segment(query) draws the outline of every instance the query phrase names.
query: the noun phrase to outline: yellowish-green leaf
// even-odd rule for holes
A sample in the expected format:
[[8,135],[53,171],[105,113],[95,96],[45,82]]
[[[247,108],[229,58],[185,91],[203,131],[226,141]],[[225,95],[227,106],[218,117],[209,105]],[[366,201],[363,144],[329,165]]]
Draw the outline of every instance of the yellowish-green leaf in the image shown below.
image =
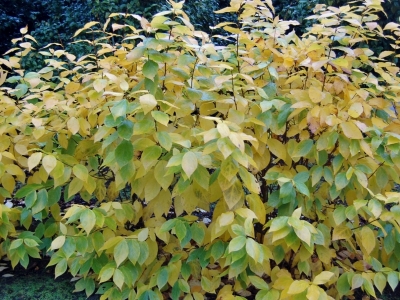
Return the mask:
[[57,162],[56,158],[52,155],[45,155],[42,160],[42,164],[47,173],[50,174],[50,173],[56,166]]
[[159,111],[151,111],[151,114],[156,121],[165,126],[167,126],[169,122],[169,115],[163,112]]
[[125,280],[123,272],[118,269],[115,269],[113,276],[113,281],[117,287],[121,290],[123,286]]
[[73,174],[78,178],[83,181],[87,181],[88,177],[88,171],[86,167],[80,164],[73,166]]
[[141,106],[145,114],[146,114],[154,109],[153,108],[157,106],[157,101],[153,95],[151,94],[146,94],[141,96],[140,95],[139,99]]
[[304,291],[310,286],[310,282],[303,280],[296,280],[294,281],[293,281],[289,288],[288,293],[289,294],[293,295],[302,293]]
[[347,240],[348,239],[352,236],[352,233],[349,227],[344,224],[334,227],[334,229],[332,235],[332,241],[343,239]]
[[233,209],[239,203],[244,200],[244,193],[243,188],[239,180],[236,179],[234,183],[227,189],[223,191],[224,198],[226,203],[227,204],[229,209]]
[[30,172],[33,168],[34,168],[39,164],[42,157],[42,153],[40,152],[34,152],[28,159],[28,168]]
[[358,118],[363,112],[363,106],[360,102],[356,102],[351,105],[348,111],[348,114],[353,118]]
[[80,218],[81,225],[88,235],[94,227],[96,222],[96,216],[94,212],[90,209],[86,209],[81,213]]
[[114,248],[114,259],[116,263],[117,267],[126,259],[128,258],[129,250],[128,244],[127,243],[125,239],[122,239]]
[[67,122],[67,126],[69,131],[73,134],[79,133],[78,132],[80,128],[80,125],[78,119],[74,118],[76,117],[71,117]]
[[99,79],[101,78],[97,79],[93,82],[93,85],[94,89],[98,92],[102,92],[100,91],[104,90],[108,83],[109,82],[105,79]]
[[182,159],[182,168],[188,177],[190,178],[193,173],[194,173],[198,166],[198,162],[197,157],[193,152],[189,151],[185,153]]

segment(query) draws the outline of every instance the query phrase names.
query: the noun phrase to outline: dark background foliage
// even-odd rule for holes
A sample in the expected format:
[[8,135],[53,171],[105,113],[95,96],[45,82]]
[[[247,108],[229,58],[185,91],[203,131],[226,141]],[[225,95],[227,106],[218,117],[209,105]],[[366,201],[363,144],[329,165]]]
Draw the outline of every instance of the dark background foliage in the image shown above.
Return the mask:
[[[84,51],[75,44],[70,46],[71,38],[75,31],[91,20],[95,20],[103,23],[111,12],[122,12],[143,15],[148,17],[157,12],[167,8],[167,2],[156,0],[3,0],[0,9],[0,53],[4,53],[12,47],[11,39],[20,36],[19,29],[28,25],[30,34],[36,38],[40,48],[52,42],[59,43],[69,51],[78,55]],[[210,32],[209,27],[226,20],[227,16],[212,14],[216,10],[228,6],[230,0],[187,0],[185,4],[185,10],[190,17],[193,24],[199,29]],[[304,18],[309,15],[317,3],[323,3],[336,6],[346,4],[346,0],[273,0],[276,12],[282,19],[298,20],[301,24],[296,30],[299,35],[310,24]],[[387,0],[384,4],[388,17],[382,15],[381,22],[398,21],[400,14],[400,0]],[[388,45],[371,45],[378,52],[384,48],[388,48]],[[29,67],[34,68],[36,63],[31,55]]]

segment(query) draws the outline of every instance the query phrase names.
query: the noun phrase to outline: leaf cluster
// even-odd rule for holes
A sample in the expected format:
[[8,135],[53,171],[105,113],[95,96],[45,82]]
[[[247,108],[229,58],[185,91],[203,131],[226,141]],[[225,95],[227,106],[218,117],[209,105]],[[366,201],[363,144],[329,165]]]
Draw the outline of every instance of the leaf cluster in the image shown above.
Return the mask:
[[[103,25],[97,21],[89,22],[74,33],[75,43],[86,45],[90,50],[82,58],[52,45],[36,50],[36,39],[22,27],[22,36],[4,58],[0,58],[0,201],[0,255],[7,255],[13,267],[19,264],[27,266],[31,257],[49,254],[57,276],[68,272],[77,278],[76,291],[85,291],[88,296],[97,291],[103,299],[203,299],[207,292],[224,299],[240,299],[251,286],[256,292],[256,299],[338,299],[351,296],[357,288],[374,297],[388,285],[394,289],[399,281],[399,227],[400,193],[392,190],[399,182],[400,152],[399,107],[400,85],[399,68],[392,61],[398,58],[400,25],[391,21],[382,28],[377,22],[379,13],[384,12],[379,0],[338,7],[319,5],[308,19],[314,22],[302,37],[290,29],[300,22],[279,19],[270,0],[232,1],[228,7],[218,10],[217,14],[232,14],[236,19],[217,24],[214,28],[225,33],[212,36],[195,28],[183,8],[183,2],[168,1],[171,7],[149,18],[135,14],[111,13]],[[46,66],[28,72],[21,63],[24,57],[36,52],[46,57]],[[365,45],[371,40],[388,39],[394,50],[375,53]],[[208,226],[196,216],[199,209],[212,211],[212,222]]]

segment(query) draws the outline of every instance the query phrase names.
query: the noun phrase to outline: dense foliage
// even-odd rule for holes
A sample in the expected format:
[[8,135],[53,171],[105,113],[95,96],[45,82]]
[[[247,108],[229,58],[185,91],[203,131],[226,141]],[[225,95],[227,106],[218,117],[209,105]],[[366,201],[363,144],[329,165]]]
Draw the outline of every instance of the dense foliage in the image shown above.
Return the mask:
[[[399,46],[400,24],[390,22],[382,28],[377,22],[382,7],[379,1],[372,0],[338,8],[317,4],[314,15],[308,17],[314,24],[301,38],[291,29],[299,22],[280,20],[269,0],[232,0],[229,6],[216,12],[233,14],[235,21],[219,23],[214,29],[227,32],[213,37],[193,27],[181,4],[170,1],[171,7],[150,19],[134,14],[111,14],[104,24],[89,22],[74,34],[76,44],[88,45],[86,54],[79,58],[53,44],[39,51],[47,58],[45,67],[35,71],[21,69],[21,60],[35,52],[35,39],[23,28],[14,48],[0,62],[0,200],[0,255],[9,257],[12,265],[28,266],[30,259],[50,254],[56,277],[68,271],[78,278],[75,290],[102,294],[102,299],[203,299],[205,293],[216,293],[220,299],[242,299],[243,291],[251,289],[257,293],[256,299],[329,299],[350,296],[359,288],[373,296],[388,285],[394,289],[399,283],[400,192],[393,192],[394,184],[399,183],[400,141],[398,102],[400,91],[399,68],[391,62],[399,55],[394,51],[375,53],[365,46],[372,39],[388,39],[396,50]],[[198,208],[213,211],[212,222],[208,227],[195,216]]]

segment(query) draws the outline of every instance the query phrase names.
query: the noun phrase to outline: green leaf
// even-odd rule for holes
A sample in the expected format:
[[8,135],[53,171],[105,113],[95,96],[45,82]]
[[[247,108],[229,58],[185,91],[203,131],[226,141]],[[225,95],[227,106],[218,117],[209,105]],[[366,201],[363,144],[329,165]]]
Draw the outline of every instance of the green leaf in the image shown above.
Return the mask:
[[16,249],[17,248],[23,244],[23,239],[17,239],[13,241],[12,241],[10,246],[9,249],[10,250]]
[[349,181],[346,176],[346,173],[344,172],[340,172],[342,173],[337,174],[335,178],[335,183],[337,190],[341,190],[342,189],[348,185]]
[[260,290],[269,290],[269,287],[265,280],[257,276],[249,276],[248,279],[249,279],[251,284],[255,287]]
[[162,147],[168,151],[170,151],[172,147],[172,140],[170,136],[167,132],[162,131],[158,131],[156,134],[157,139],[159,143]]
[[273,219],[270,227],[269,232],[274,232],[279,230],[283,228],[288,226],[288,221],[289,217],[285,216],[281,216],[283,217],[277,217]]
[[126,99],[124,99],[117,102],[116,103],[112,108],[111,106],[111,112],[114,118],[115,119],[119,117],[125,117],[128,107],[128,103]]
[[85,209],[80,215],[80,221],[83,228],[86,232],[88,236],[89,234],[94,227],[96,222],[96,216],[94,212],[90,209]]
[[187,231],[187,229],[184,222],[178,220],[176,223],[175,227],[175,231],[178,238],[181,242],[185,238]]
[[303,141],[302,141],[298,144],[296,146],[292,155],[292,156],[296,158],[299,157],[305,157],[311,151],[314,144],[314,141],[312,140],[305,140]]
[[68,266],[67,261],[64,257],[64,259],[60,260],[57,264],[55,268],[55,278],[56,278],[65,273]]
[[212,246],[211,251],[211,255],[214,259],[216,261],[222,256],[225,251],[225,245],[223,241],[219,240],[217,240]]
[[31,208],[35,203],[37,199],[37,192],[35,191],[31,191],[25,198],[25,205],[27,208]]
[[133,154],[134,154],[132,142],[125,140],[123,140],[117,147],[115,150],[115,158],[119,166],[121,167],[125,165],[130,161],[133,159]]
[[133,134],[133,127],[134,125],[132,121],[128,120],[125,119],[118,127],[117,129],[118,135],[122,138],[129,141]]
[[128,241],[127,239],[128,249],[129,247],[128,259],[134,264],[136,263],[139,258],[141,249],[139,244],[136,240],[130,239]]
[[294,177],[293,179],[295,183],[306,183],[304,182],[308,181],[310,175],[309,171],[305,171],[303,172],[297,173]]
[[337,289],[341,297],[345,295],[349,292],[351,287],[350,286],[348,278],[348,273],[343,273],[339,278],[337,282]]
[[199,245],[201,245],[203,242],[205,236],[205,232],[203,228],[197,223],[193,223],[191,226],[192,239]]
[[48,203],[48,197],[47,190],[45,189],[41,189],[37,194],[37,199],[32,207],[32,215],[34,215],[46,208],[46,207]]
[[301,193],[304,195],[308,197],[310,197],[310,193],[308,187],[303,183],[295,182],[296,189]]
[[151,79],[155,79],[154,78],[158,71],[159,67],[157,63],[151,60],[149,60],[144,64],[142,72],[144,76]]
[[139,135],[148,133],[152,131],[155,127],[155,125],[154,120],[150,119],[144,119],[140,121],[135,123],[134,126],[134,135]]
[[[25,197],[30,193],[33,191],[35,191],[40,188],[44,186],[40,184],[29,184],[22,187],[16,192],[15,197],[15,198],[20,199]],[[4,197],[8,197],[9,193]],[[3,188],[2,190],[4,190]]]
[[123,239],[115,246],[114,251],[114,259],[116,263],[117,267],[127,258],[128,258],[129,251],[129,247],[127,241],[124,239]]
[[389,273],[387,279],[388,282],[393,291],[395,291],[395,290],[398,285],[399,281],[399,277],[398,272],[393,271]]
[[48,193],[48,206],[52,206],[53,205],[59,201],[61,197],[61,188],[60,186],[49,190]]
[[160,290],[163,288],[168,281],[169,273],[167,268],[166,267],[162,267],[159,272],[158,276],[157,277],[157,285]]
[[335,209],[334,213],[333,211],[333,217],[336,225],[340,225],[342,222],[346,220],[346,212],[345,214],[346,208],[343,206],[337,206]]

